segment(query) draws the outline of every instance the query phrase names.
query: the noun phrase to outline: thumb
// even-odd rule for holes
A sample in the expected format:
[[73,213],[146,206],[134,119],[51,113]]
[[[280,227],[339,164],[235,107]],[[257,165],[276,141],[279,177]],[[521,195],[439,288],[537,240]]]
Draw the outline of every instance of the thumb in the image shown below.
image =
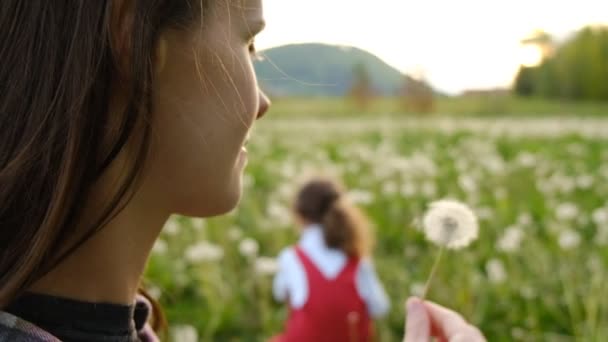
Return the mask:
[[405,336],[403,342],[426,342],[430,340],[430,330],[431,326],[429,316],[423,303],[419,298],[411,297],[407,301],[406,308]]

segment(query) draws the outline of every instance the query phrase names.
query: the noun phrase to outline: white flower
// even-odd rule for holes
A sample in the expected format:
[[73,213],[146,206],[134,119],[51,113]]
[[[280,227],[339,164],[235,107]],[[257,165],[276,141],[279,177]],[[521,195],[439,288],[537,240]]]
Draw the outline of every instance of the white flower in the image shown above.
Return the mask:
[[477,186],[476,182],[474,178],[467,174],[464,174],[459,177],[458,181],[461,188],[463,190],[468,193],[471,193],[476,191],[477,190]]
[[268,205],[267,209],[267,213],[268,217],[274,221],[276,225],[283,226],[288,225],[291,221],[292,216],[291,212],[287,206],[283,205],[276,201],[271,201]]
[[594,178],[590,175],[579,175],[576,180],[577,186],[581,189],[589,189],[593,186],[594,182]]
[[532,224],[533,220],[532,215],[529,213],[521,213],[518,217],[517,221],[519,225],[526,226],[528,226]]
[[230,240],[235,241],[241,239],[242,235],[243,235],[241,230],[239,227],[233,226],[228,231],[228,236]]
[[170,218],[165,224],[163,228],[163,230],[166,234],[171,235],[175,235],[179,233],[180,227],[179,223],[174,218]]
[[506,229],[504,233],[497,243],[497,248],[502,251],[507,252],[514,252],[518,250],[520,246],[521,242],[523,238],[523,231],[520,227],[516,226],[511,226]]
[[278,269],[278,264],[275,258],[267,257],[260,257],[256,259],[255,264],[255,272],[260,275],[271,275],[276,273]]
[[503,264],[499,259],[491,259],[486,263],[485,267],[488,278],[490,282],[497,284],[503,283],[507,279],[507,274]]
[[537,162],[537,159],[535,155],[531,153],[527,152],[522,152],[524,153],[520,153],[517,157],[517,163],[521,166],[525,168],[533,167]]
[[167,243],[163,240],[159,238],[160,239],[157,239],[152,249],[152,253],[160,255],[162,255],[166,253],[168,249],[168,247]]
[[578,247],[581,241],[581,237],[580,236],[577,232],[570,229],[565,229],[567,230],[562,231],[559,236],[558,239],[558,243],[563,250],[569,250]]
[[430,204],[430,208],[426,213],[423,220],[424,231],[427,239],[439,245],[444,246],[450,249],[459,249],[468,246],[471,242],[477,238],[479,229],[477,219],[472,210],[465,205],[459,202],[451,200],[440,200]]
[[159,287],[155,286],[147,286],[146,289],[147,293],[153,298],[157,300],[159,300],[162,295],[162,291]]
[[598,226],[602,225],[603,224],[608,223],[608,210],[604,208],[597,208],[592,214],[593,222]]
[[243,256],[248,257],[255,257],[257,254],[259,249],[259,245],[257,241],[251,238],[244,238],[239,244],[239,251]]
[[192,218],[191,220],[191,224],[194,229],[198,231],[203,230],[205,226],[205,221],[201,218]]
[[568,221],[573,219],[577,216],[579,215],[579,210],[577,206],[575,204],[571,203],[561,203],[556,209],[556,217],[560,220],[564,221]]
[[488,207],[479,207],[481,208],[477,208],[476,213],[479,219],[481,220],[485,220],[489,221],[490,220],[494,217],[494,210]]
[[522,297],[529,300],[535,299],[537,297],[537,293],[534,287],[526,285],[525,285],[521,287],[519,292]]
[[197,330],[193,326],[187,325],[178,325],[171,327],[170,332],[172,341],[187,342],[198,342],[198,334]]
[[604,246],[608,245],[608,224],[604,224],[599,226],[598,226],[594,240],[597,245]]
[[364,205],[372,203],[374,200],[374,195],[370,192],[362,190],[355,189],[348,192],[347,196],[350,200],[352,202],[355,204],[360,204]]
[[222,248],[207,241],[202,241],[198,243],[187,248],[185,252],[185,258],[191,262],[195,263],[208,261],[209,262],[218,261],[222,259],[224,255],[224,252]]

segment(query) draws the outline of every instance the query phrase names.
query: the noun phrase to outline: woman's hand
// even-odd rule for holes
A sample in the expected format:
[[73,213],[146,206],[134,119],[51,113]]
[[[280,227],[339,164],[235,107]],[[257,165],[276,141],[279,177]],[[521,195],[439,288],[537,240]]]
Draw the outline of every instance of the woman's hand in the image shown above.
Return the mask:
[[428,301],[423,301],[418,298],[412,297],[408,299],[406,306],[406,317],[404,342],[431,342],[431,337],[435,337],[441,342],[485,342],[486,340],[478,328],[466,322],[458,313]]

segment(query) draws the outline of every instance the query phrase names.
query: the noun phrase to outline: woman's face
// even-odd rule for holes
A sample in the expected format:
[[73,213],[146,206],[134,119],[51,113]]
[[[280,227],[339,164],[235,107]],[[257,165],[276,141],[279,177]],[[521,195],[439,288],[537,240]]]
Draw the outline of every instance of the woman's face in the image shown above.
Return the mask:
[[258,87],[252,63],[255,52],[252,39],[264,26],[261,0],[224,0],[211,2],[211,6],[204,12],[201,25],[196,25],[187,32],[175,30],[166,31],[162,36],[159,51],[157,78],[153,97],[155,112],[150,163],[144,175],[144,185],[152,191],[146,193],[160,198],[163,207],[174,213],[201,217],[222,214],[234,208],[240,198],[242,173],[247,161],[245,145],[255,120],[263,116],[269,106],[269,101]]

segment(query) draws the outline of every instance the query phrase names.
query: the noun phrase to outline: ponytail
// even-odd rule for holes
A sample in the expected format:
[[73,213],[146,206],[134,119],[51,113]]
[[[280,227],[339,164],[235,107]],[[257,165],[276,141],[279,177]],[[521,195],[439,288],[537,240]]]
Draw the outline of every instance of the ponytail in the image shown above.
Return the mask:
[[328,247],[340,249],[349,256],[356,257],[362,257],[370,254],[371,246],[371,239],[367,219],[359,209],[346,201],[345,199],[337,199],[331,206],[323,218],[322,223],[325,241]]
[[301,189],[296,199],[295,210],[303,219],[312,223],[322,224],[325,241],[328,247],[339,249],[351,257],[362,257],[371,254],[372,241],[367,218],[360,209],[349,202],[338,185],[328,180],[318,179],[309,182]]

